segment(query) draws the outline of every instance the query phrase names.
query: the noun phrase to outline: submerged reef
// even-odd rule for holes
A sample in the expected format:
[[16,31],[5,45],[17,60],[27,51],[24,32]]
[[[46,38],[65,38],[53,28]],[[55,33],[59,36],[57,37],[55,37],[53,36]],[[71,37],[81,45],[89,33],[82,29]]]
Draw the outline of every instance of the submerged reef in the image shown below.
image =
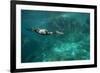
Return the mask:
[[[26,10],[22,10],[21,13],[21,61],[22,63],[33,62],[43,62],[60,61],[64,61],[81,60],[89,60],[90,58],[90,15],[89,13],[69,12],[64,12],[46,11],[42,11]],[[34,32],[29,31],[25,28],[41,28],[48,29],[50,31],[54,31],[58,30],[65,33],[63,34],[65,35],[45,35],[47,36],[40,35]]]

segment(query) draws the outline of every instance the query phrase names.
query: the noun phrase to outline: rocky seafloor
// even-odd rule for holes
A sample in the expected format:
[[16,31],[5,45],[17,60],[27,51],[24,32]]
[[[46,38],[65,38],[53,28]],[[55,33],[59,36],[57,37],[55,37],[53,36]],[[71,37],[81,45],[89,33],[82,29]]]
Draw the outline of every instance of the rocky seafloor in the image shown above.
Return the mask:
[[[81,60],[89,60],[90,58],[90,15],[89,13],[75,12],[62,12],[46,11],[42,11],[26,10],[22,10],[21,13],[21,61],[22,63],[33,62],[45,62],[60,61],[64,61]],[[50,31],[54,31],[58,30],[59,31],[64,32],[64,35],[41,35],[34,32],[29,31],[25,28],[41,28],[48,29]]]

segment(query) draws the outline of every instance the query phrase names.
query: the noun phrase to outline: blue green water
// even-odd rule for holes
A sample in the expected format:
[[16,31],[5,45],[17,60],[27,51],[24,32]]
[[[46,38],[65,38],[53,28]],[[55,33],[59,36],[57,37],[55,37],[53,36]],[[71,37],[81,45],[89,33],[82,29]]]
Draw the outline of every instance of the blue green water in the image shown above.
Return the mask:
[[[90,58],[90,15],[89,13],[75,12],[61,12],[49,11],[45,11],[27,10],[21,10],[21,61],[22,63],[33,62],[45,62],[60,61],[64,61],[81,60],[89,60]],[[58,30],[59,31],[64,32],[64,35],[41,35],[31,31],[27,30],[28,27],[28,29],[35,28],[41,28],[48,29],[50,31],[54,31]]]

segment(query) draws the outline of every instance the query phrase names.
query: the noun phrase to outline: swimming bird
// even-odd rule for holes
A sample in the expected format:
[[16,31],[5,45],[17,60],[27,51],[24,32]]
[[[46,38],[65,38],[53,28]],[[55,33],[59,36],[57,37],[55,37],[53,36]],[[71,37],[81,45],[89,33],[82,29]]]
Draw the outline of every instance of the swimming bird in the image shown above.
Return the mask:
[[53,32],[46,30],[48,29],[42,29],[38,28],[36,29],[32,28],[32,32],[35,32],[42,35],[53,35],[54,34],[63,35],[65,33],[58,31]]

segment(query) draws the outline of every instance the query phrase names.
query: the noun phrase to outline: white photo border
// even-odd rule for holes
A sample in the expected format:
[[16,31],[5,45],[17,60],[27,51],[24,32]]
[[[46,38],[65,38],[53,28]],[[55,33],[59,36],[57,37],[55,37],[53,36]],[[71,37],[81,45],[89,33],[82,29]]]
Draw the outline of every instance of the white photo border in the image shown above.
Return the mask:
[[[66,8],[62,7],[57,7],[45,6],[41,6],[31,5],[33,6],[25,5],[16,5],[16,32],[17,30],[16,35],[16,67],[19,68],[32,68],[45,67],[60,66],[66,66],[77,65],[92,64],[94,63],[94,53],[93,55],[94,51],[94,48],[91,48],[95,46],[91,44],[94,44],[94,10],[92,9],[88,9],[76,8],[64,7]],[[90,13],[90,26],[91,24],[90,29],[90,41],[91,39],[90,44],[90,49],[91,47],[90,52],[90,60],[86,60],[72,61],[65,61],[61,62],[63,61],[59,62],[41,62],[35,63],[37,62],[29,63],[21,63],[21,11],[22,9],[27,10],[34,10],[49,11],[58,11],[62,12],[60,11],[65,12],[77,12],[86,13]]]

